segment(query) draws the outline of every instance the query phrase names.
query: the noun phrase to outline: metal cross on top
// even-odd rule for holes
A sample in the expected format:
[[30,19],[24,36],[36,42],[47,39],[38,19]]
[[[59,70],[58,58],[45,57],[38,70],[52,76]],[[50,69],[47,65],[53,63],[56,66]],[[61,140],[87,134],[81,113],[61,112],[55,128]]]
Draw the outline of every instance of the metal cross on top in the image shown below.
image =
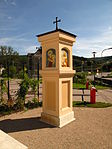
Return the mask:
[[58,22],[61,22],[61,19],[58,20],[58,17],[56,17],[56,21],[53,21],[53,24],[57,23],[56,24],[56,30],[58,30]]

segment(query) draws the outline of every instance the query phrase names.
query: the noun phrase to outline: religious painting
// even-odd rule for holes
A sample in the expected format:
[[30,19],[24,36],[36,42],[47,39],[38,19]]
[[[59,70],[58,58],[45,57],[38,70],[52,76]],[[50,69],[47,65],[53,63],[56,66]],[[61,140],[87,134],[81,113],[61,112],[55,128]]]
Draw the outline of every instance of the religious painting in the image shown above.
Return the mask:
[[55,49],[49,49],[46,53],[46,67],[56,67],[56,53]]
[[68,51],[66,49],[62,49],[61,52],[61,66],[64,67],[69,67],[69,62]]

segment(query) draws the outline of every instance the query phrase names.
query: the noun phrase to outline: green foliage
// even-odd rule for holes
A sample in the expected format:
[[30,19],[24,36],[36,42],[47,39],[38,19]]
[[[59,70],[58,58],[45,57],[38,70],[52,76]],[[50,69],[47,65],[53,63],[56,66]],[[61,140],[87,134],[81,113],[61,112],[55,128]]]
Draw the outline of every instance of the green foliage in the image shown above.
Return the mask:
[[[73,70],[74,68],[77,72],[81,72],[82,68],[84,72],[85,71],[92,71],[92,72],[98,69],[100,70],[107,71],[111,71],[112,67],[111,68],[112,62],[112,56],[104,57],[96,57],[95,60],[95,62],[93,58],[87,58],[75,56],[73,56]],[[111,65],[109,64],[110,62],[111,64]],[[83,65],[82,63],[83,60]],[[103,69],[102,67],[103,65]]]
[[[38,88],[37,87],[38,83],[39,83],[37,79],[29,79],[28,75],[25,73],[24,76],[24,80],[20,83],[20,87],[17,93],[17,102],[18,108],[23,109],[25,104],[25,98],[27,94],[30,87],[31,87],[31,88],[34,93],[34,97],[33,102],[36,106],[38,102],[37,97],[37,92]],[[30,104],[29,102],[28,105]]]
[[16,75],[16,67],[12,65],[12,66],[9,67],[9,77],[14,78]]
[[30,81],[28,77],[26,75],[24,79],[20,84],[20,87],[17,93],[18,98],[17,96],[17,102],[19,106],[23,107],[23,106],[25,103],[25,97],[28,92],[29,87],[30,85]]
[[0,81],[1,91],[0,89],[1,92],[0,103],[3,103],[4,99],[3,98],[4,93],[7,92],[6,79],[1,79]]
[[21,99],[25,100],[25,97],[28,91],[29,87],[29,82],[27,80],[23,80],[21,84],[20,84],[19,97],[21,97]]
[[7,106],[9,105],[3,104],[1,105],[0,106],[0,116],[7,115],[7,114],[11,114],[11,109]]
[[23,79],[23,70],[20,70],[18,74],[18,78],[21,79]]
[[[38,102],[37,97],[36,99],[37,91],[37,86],[39,82],[37,81],[39,80],[33,79],[29,79],[26,73],[25,72],[24,78],[19,85],[20,87],[18,91],[17,92],[16,97],[17,95],[16,103],[9,107],[7,107],[9,106],[2,103],[0,105],[0,109],[1,107],[0,115],[1,113],[4,114],[9,114],[15,111],[19,111],[24,109],[26,108],[30,109],[31,108],[35,108],[39,106],[42,106],[42,102]],[[32,101],[27,101],[29,102],[25,103],[25,99],[26,95],[27,94],[30,87],[31,87],[33,92],[34,92],[34,97]],[[4,92],[2,91],[5,91],[6,83],[6,79],[5,79],[1,81],[1,98],[3,101],[3,94]]]
[[97,102],[94,104],[89,103],[91,102],[87,102],[83,101],[85,102],[77,101],[73,101],[73,107],[88,107],[97,108],[101,108],[112,107],[112,104],[111,103]]
[[108,61],[104,63],[102,67],[102,70],[105,72],[110,72],[112,69],[112,61],[108,62],[110,61]]
[[32,89],[32,90],[34,93],[34,99],[37,99],[37,97],[38,85],[39,83],[37,79],[31,79],[30,81],[30,85]]
[[8,77],[7,70],[6,69],[2,71],[2,75],[1,76],[5,78]]
[[[17,75],[16,67],[12,65],[10,65],[9,68],[9,77],[11,78],[15,78]],[[6,67],[5,71],[4,69],[1,76],[5,78],[6,77],[8,77],[8,69]]]
[[86,83],[86,79],[87,73],[83,72],[79,72],[75,74],[74,77],[74,82],[77,83],[85,84]]
[[[0,66],[4,67],[5,69],[3,73],[2,77],[7,77],[7,68],[8,64],[11,70],[10,72],[11,78],[16,77],[17,77],[20,70],[22,70],[23,66],[23,62],[24,64],[24,66],[27,67],[27,56],[25,55],[19,56],[19,54],[16,50],[15,52],[12,47],[4,46],[0,46]],[[22,77],[20,76],[19,78],[23,78],[23,74]],[[15,74],[15,70],[16,68],[16,72]],[[14,72],[14,76],[13,74]],[[12,67],[13,66],[15,67]]]
[[82,88],[86,88],[86,84],[77,83],[73,83],[73,88],[76,89]]
[[23,70],[20,70],[18,74],[18,78],[21,79],[25,78],[24,77],[24,76],[28,76],[26,72],[23,72]]
[[20,99],[22,98],[18,96],[17,98],[16,107],[17,109],[22,110],[24,109],[24,105],[25,101],[22,99]]
[[19,55],[19,53],[18,52],[13,50],[14,49],[10,46],[0,46],[0,54],[1,56],[8,55]]
[[[73,83],[73,87],[74,89],[86,88],[86,84],[81,84],[81,83]],[[109,87],[108,86],[104,86],[105,85],[97,84],[95,85],[95,88],[98,90],[98,89],[108,89]],[[89,89],[92,86],[92,84],[89,85]],[[92,82],[91,82],[92,83]]]
[[27,109],[31,109],[39,107],[39,102],[38,101],[34,99],[35,100],[31,100],[34,102],[28,101],[25,105],[25,106]]
[[18,57],[19,53],[18,52],[13,50],[13,48],[9,46],[10,47],[6,46],[0,46],[0,65],[1,63],[3,67],[7,68],[7,62],[9,62],[9,65],[13,65],[16,64]]

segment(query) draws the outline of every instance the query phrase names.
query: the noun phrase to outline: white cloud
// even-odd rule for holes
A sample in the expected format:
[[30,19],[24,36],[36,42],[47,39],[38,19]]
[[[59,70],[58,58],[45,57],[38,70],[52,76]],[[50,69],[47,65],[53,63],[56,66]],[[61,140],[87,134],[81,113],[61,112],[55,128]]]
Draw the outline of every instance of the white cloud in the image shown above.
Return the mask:
[[19,50],[17,51],[21,54],[33,53],[36,52],[36,47],[38,47],[38,45],[37,44],[39,43],[35,44],[36,45],[32,44],[32,43],[31,39],[24,38],[26,37],[28,33],[23,33],[23,34],[11,37],[4,38],[0,38],[0,45],[12,46],[15,50]]
[[[74,43],[73,50],[73,54],[76,55],[86,57],[93,57],[92,51],[98,52],[96,53],[96,57],[100,57],[101,55],[102,50],[108,48],[112,47],[112,28],[110,25],[107,30],[102,31],[102,32],[99,36],[88,38],[76,38],[76,43]],[[27,54],[27,53],[31,53],[36,51],[36,47],[38,43],[36,44],[32,43],[32,40],[34,39],[29,38],[31,39],[26,38],[29,36],[27,35],[31,35],[31,32],[27,32],[29,33],[24,33],[19,35],[5,38],[0,38],[0,45],[5,45],[15,47],[21,49],[23,49],[22,53]],[[103,52],[103,56],[112,56],[112,50],[108,50],[108,51]]]
[[38,46],[34,45],[32,46],[26,47],[26,53],[32,53],[36,52],[37,49],[35,48]]
[[108,30],[110,30],[111,32],[112,28],[111,25],[110,27],[109,25]]
[[7,5],[8,1],[8,0],[4,0],[4,1]]
[[21,37],[17,36],[12,37],[0,38],[0,45],[7,45],[12,44],[13,46],[14,43],[18,43],[18,47],[20,42],[21,43],[25,44],[25,42],[29,42],[29,40],[24,38],[20,36]]
[[8,19],[11,20],[13,18],[10,16],[8,16]]
[[9,4],[15,6],[16,6],[16,4],[15,0],[4,0],[4,1],[5,4]]
[[[109,28],[107,30],[103,31],[102,32],[99,36],[94,37],[90,38],[78,38],[76,39],[76,43],[74,45],[73,51],[74,55],[77,54],[79,53],[79,52],[77,53],[77,50],[81,52],[80,53],[80,56],[88,57],[92,57],[92,53],[93,51],[97,52],[96,55],[98,57],[102,56],[101,55],[102,50],[105,49],[112,47],[112,28],[110,25]],[[109,51],[105,51],[103,54],[103,56],[112,56],[112,50],[107,50]]]
[[12,0],[11,5],[16,6],[16,4],[14,0],[13,2]]

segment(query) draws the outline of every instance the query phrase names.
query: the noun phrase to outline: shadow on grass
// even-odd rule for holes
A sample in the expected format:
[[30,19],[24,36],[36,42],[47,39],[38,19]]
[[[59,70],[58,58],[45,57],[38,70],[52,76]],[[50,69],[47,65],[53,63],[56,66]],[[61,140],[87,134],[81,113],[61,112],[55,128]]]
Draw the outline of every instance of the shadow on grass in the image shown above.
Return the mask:
[[15,119],[8,119],[0,121],[0,129],[7,133],[16,132],[23,131],[34,130],[38,129],[51,128],[55,128],[54,126],[47,124],[41,121],[40,122],[40,117],[34,117],[32,118]]

